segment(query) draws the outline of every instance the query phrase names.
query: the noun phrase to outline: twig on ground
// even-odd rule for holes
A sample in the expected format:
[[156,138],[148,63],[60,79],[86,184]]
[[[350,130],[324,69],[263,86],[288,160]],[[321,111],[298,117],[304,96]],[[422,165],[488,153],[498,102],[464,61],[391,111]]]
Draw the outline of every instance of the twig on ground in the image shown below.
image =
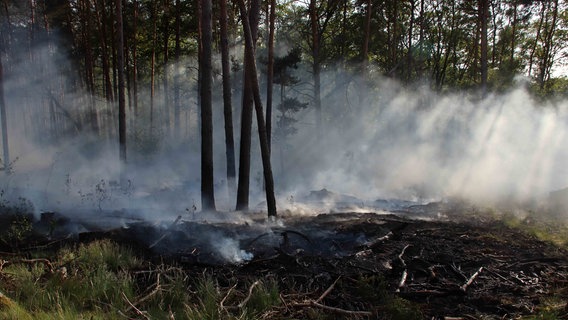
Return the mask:
[[464,293],[467,289],[473,282],[483,270],[485,268],[481,267],[467,280],[467,282],[463,285],[460,288]]
[[247,296],[238,306],[238,308],[243,308],[250,299],[252,295],[254,288],[260,284],[260,281],[258,280],[254,282],[249,289],[248,295]]
[[141,311],[132,304],[127,297],[123,291],[122,293],[123,298],[128,305],[129,303],[130,308],[134,310],[136,314],[143,317],[148,320],[150,320],[150,317],[146,315],[146,312]]
[[236,284],[229,289],[224,297],[221,301],[220,304],[220,308],[222,309],[226,309],[224,305],[225,302],[228,298],[232,291],[238,285]]
[[340,275],[323,293],[315,302],[319,303],[320,302],[332,291],[335,285],[339,280],[341,277]]
[[155,287],[150,293],[136,300],[136,302],[132,304],[129,304],[132,306],[126,309],[126,311],[130,311],[131,308],[136,308],[135,305],[138,305],[149,299],[162,290],[162,288],[160,284],[160,273],[157,273],[157,278],[156,282]]
[[401,279],[399,283],[398,288],[397,287],[396,292],[400,292],[400,289],[405,286],[405,285],[408,275],[407,269],[404,269],[403,273],[402,274]]

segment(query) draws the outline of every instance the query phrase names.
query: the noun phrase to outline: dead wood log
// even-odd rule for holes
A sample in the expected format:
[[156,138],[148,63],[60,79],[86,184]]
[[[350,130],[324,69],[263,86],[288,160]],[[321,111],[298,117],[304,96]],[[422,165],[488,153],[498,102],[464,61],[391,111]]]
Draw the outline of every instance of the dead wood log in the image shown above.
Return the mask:
[[481,267],[467,280],[467,281],[465,284],[460,287],[460,289],[464,292],[466,292],[467,288],[471,285],[483,270],[485,268]]

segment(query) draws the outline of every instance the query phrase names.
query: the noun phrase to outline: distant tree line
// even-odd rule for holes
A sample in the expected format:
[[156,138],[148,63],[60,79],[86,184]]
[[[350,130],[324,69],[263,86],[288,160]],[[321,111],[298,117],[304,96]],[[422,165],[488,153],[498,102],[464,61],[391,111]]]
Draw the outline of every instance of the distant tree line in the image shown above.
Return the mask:
[[[530,91],[540,98],[566,96],[568,82],[565,77],[555,77],[554,70],[567,64],[568,6],[564,0],[476,0],[302,0],[298,1],[246,0],[3,0],[1,4],[0,79],[7,83],[33,83],[34,87],[9,91],[11,106],[1,96],[0,105],[3,126],[5,169],[9,163],[5,108],[10,108],[18,121],[9,125],[22,126],[27,134],[54,144],[64,137],[87,132],[96,137],[120,140],[122,160],[126,162],[126,145],[150,153],[160,138],[179,142],[196,135],[201,138],[202,174],[202,207],[215,210],[212,145],[213,124],[212,111],[215,96],[222,96],[228,185],[235,196],[237,209],[248,209],[253,119],[256,115],[269,214],[276,215],[270,157],[273,139],[283,140],[294,133],[294,113],[306,108],[314,110],[316,135],[325,134],[325,107],[322,102],[322,74],[340,67],[349,76],[370,79],[375,75],[392,78],[406,85],[428,85],[435,91],[469,90],[482,96],[512,88],[518,76],[527,77]],[[309,85],[309,92],[300,98],[292,90],[300,81]],[[310,71],[300,80],[292,71],[298,68]],[[31,66],[23,71],[15,67],[21,64]],[[235,126],[241,133],[234,138]]]

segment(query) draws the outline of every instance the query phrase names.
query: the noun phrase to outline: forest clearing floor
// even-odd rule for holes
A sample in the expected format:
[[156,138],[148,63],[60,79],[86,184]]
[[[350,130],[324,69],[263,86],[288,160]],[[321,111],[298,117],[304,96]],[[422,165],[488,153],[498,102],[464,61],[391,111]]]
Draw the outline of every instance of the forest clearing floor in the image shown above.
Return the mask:
[[[531,219],[477,212],[453,212],[436,204],[422,207],[414,211],[389,213],[351,212],[305,216],[283,215],[278,222],[270,223],[259,216],[258,223],[238,223],[177,220],[162,228],[143,221],[131,224],[127,227],[109,230],[84,232],[75,237],[48,241],[36,235],[27,239],[27,246],[20,243],[19,250],[12,252],[5,245],[0,257],[4,262],[16,259],[16,255],[29,258],[35,248],[61,247],[70,243],[87,243],[95,240],[108,239],[130,247],[146,262],[146,270],[164,270],[163,265],[173,266],[183,271],[187,279],[197,279],[205,275],[213,279],[221,298],[217,302],[222,314],[235,316],[249,301],[259,283],[272,283],[277,289],[277,301],[256,316],[263,319],[547,319],[568,318],[568,257],[565,243],[557,239],[568,239],[568,229],[560,224],[535,222]],[[153,282],[148,283],[142,292],[150,291]],[[143,309],[143,300],[137,307]]]

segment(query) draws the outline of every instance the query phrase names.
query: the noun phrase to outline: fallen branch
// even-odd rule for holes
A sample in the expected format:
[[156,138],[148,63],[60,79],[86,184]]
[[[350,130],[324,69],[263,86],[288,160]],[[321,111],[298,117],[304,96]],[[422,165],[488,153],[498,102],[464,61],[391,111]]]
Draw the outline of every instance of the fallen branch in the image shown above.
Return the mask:
[[335,285],[341,277],[340,275],[324,292],[315,302],[319,303],[320,302],[332,291]]
[[483,267],[480,267],[467,281],[464,285],[463,284],[460,288],[464,293],[467,289],[474,281],[483,270]]

